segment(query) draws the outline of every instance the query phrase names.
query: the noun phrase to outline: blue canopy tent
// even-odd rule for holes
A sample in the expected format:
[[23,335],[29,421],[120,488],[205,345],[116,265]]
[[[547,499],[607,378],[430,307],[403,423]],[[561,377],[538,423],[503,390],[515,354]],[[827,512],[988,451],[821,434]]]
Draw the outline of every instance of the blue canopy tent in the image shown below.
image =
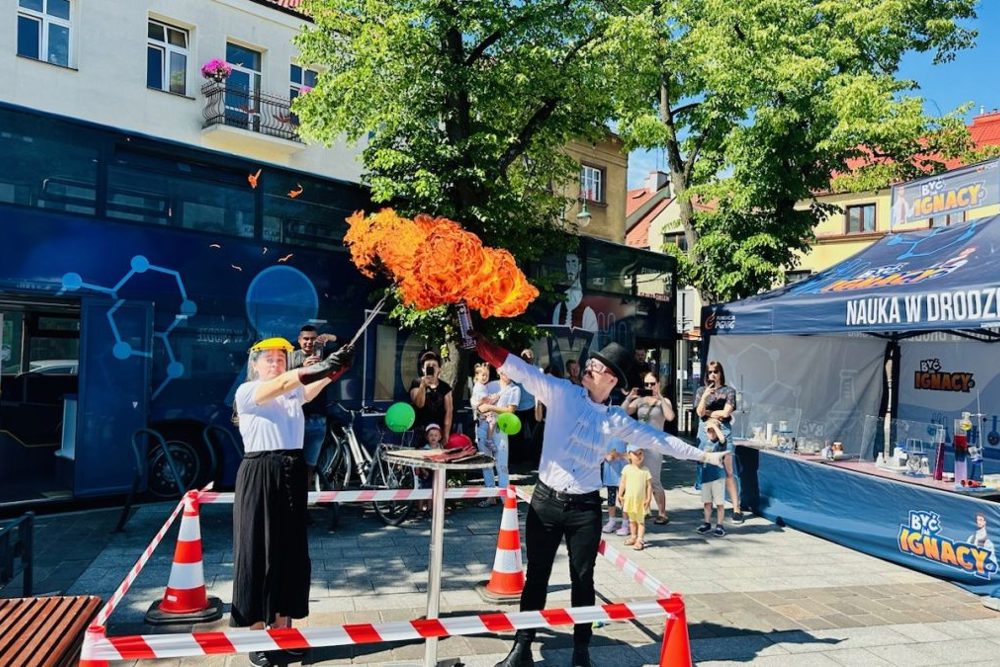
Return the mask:
[[1000,310],[1000,215],[959,225],[890,235],[846,260],[803,281],[739,301],[704,308],[702,331],[711,336],[762,334],[828,334],[865,333],[881,337],[898,339],[929,331],[957,331],[980,340],[997,340]]
[[[963,411],[975,414],[969,441],[984,450],[986,473],[1000,471],[1000,346],[991,345],[1000,339],[1000,215],[951,226],[889,235],[848,259],[801,282],[735,302],[705,307],[702,312],[705,359],[719,360],[741,399],[733,434],[747,435],[765,423],[788,423],[800,441],[843,441],[845,450],[870,461],[885,443],[910,442],[902,433],[916,423],[917,441],[943,424],[950,438],[953,422]],[[860,549],[950,579],[976,592],[998,596],[997,561],[988,538],[989,553],[976,564],[954,557],[959,545],[968,556],[979,520],[1000,531],[1000,505],[983,499],[849,472],[842,467],[800,463],[800,459],[761,454],[758,474],[753,474],[750,506],[764,515]],[[750,465],[759,464],[753,451]]]

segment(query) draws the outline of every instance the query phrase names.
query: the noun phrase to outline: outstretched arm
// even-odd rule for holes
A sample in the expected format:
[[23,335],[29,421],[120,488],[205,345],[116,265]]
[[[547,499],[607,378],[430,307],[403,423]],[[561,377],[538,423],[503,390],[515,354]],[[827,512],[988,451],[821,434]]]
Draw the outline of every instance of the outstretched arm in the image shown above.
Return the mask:
[[[308,401],[315,397],[324,386],[337,379],[350,368],[353,358],[354,351],[352,346],[345,346],[321,361],[306,366],[288,371],[271,380],[260,383],[255,390],[253,400],[258,405],[268,402],[300,386],[306,385],[305,400]],[[313,388],[314,383],[320,386]]]

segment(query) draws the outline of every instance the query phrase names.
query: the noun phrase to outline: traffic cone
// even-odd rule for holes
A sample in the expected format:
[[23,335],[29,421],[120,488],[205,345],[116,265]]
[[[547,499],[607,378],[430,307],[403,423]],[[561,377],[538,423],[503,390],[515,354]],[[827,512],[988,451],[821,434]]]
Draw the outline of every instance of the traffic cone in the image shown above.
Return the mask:
[[509,486],[505,497],[498,539],[497,549],[491,577],[488,582],[482,582],[476,586],[476,590],[484,600],[493,603],[513,603],[519,601],[525,585],[525,577],[522,566],[517,505],[514,486]]
[[660,667],[691,667],[692,662],[684,602],[681,595],[676,593],[671,595],[664,607],[672,616],[667,619],[664,634],[659,663]]
[[83,641],[78,667],[110,667],[110,661],[106,660],[96,659],[92,657],[95,645],[105,639],[106,635],[106,628],[98,625],[92,625],[87,628]]
[[199,515],[198,491],[190,491],[184,495],[184,507],[171,572],[163,599],[152,604],[145,616],[146,622],[154,625],[176,623],[198,623],[216,620],[222,617],[222,602],[217,597],[207,597],[203,567]]

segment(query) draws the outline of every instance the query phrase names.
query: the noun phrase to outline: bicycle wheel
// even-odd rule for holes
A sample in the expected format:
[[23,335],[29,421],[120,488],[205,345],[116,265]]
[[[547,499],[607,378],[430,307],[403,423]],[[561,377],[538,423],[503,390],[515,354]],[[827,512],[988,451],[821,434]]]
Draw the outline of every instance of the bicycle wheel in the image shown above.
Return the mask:
[[334,440],[322,448],[317,464],[315,480],[316,491],[330,491],[341,490],[345,488],[350,472],[350,463],[346,454],[346,449],[340,440]]
[[[414,489],[413,467],[388,462],[381,457],[381,450],[372,462],[369,484],[371,488],[382,490],[397,489]],[[373,503],[376,514],[387,525],[397,526],[404,522],[409,516],[413,507],[412,501],[386,501]]]
[[[182,494],[183,489],[179,489],[162,448],[156,447],[148,461],[148,480],[147,489],[150,494],[160,499],[175,498]],[[193,446],[185,442],[177,440],[170,440],[166,445],[181,477],[182,484],[187,488],[191,488],[197,480],[201,470],[201,461],[197,451]]]
[[[350,474],[350,462],[343,444],[339,439],[334,439],[323,447],[316,469],[315,484],[317,491],[336,491],[344,489]],[[330,530],[336,530],[339,526],[340,508],[338,503],[331,503],[328,508],[329,521],[328,526]]]

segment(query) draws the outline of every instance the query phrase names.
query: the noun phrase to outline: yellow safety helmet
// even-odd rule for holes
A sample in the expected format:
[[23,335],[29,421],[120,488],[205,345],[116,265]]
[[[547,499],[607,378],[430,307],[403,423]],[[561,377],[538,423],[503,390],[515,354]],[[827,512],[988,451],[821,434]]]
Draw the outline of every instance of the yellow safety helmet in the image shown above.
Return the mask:
[[287,352],[292,352],[294,349],[292,345],[287,339],[280,337],[270,337],[262,340],[256,343],[249,349],[249,353],[260,352],[258,351],[277,349]]
[[284,353],[286,361],[286,369],[289,361],[289,355],[294,349],[290,342],[284,338],[280,337],[270,337],[262,340],[256,343],[248,350],[248,356],[246,378],[250,381],[258,380],[258,375],[254,366],[255,361],[261,356],[261,353],[273,350],[278,350]]

